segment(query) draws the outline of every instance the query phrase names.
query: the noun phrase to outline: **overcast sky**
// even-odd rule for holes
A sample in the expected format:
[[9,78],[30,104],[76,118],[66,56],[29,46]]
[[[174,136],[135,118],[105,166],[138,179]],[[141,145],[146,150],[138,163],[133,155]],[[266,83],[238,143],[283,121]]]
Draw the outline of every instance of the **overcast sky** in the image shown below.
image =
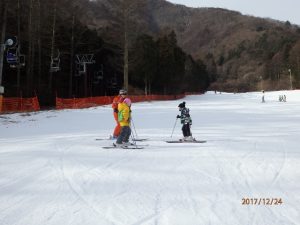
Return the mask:
[[300,0],[167,0],[167,1],[178,4],[181,4],[192,7],[214,7],[223,8],[227,9],[241,12],[242,14],[260,17],[266,18],[270,18],[282,21],[289,21],[293,24],[300,25]]

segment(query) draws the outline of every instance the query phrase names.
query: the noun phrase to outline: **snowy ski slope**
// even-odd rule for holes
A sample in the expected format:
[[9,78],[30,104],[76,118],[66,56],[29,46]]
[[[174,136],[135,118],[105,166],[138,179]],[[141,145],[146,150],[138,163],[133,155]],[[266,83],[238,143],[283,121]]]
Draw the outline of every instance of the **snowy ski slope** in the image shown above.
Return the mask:
[[[135,150],[113,149],[102,149],[102,146],[112,145],[111,140],[96,141],[95,138],[107,138],[115,127],[110,106],[76,110],[48,111],[29,113],[0,115],[0,225],[209,225],[260,225],[264,224],[281,225],[300,225],[300,91],[265,92],[266,103],[261,103],[261,93],[233,94],[229,93],[215,94],[211,92],[200,96],[189,96],[182,100],[136,103],[132,105],[134,127],[139,137],[150,139],[139,144],[146,145],[144,149]],[[189,108],[193,121],[192,130],[193,136],[200,140],[208,140],[203,144],[171,144],[163,141],[181,138],[181,126],[177,122],[173,138],[170,137],[178,112],[177,105],[184,100]],[[287,95],[287,102],[279,102],[277,97],[281,94]]]

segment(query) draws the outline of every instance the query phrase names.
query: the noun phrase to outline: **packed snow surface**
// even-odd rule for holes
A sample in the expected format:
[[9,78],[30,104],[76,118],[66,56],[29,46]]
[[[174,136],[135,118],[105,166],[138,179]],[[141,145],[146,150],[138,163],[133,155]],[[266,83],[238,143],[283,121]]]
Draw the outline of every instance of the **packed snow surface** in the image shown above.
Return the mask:
[[[260,225],[264,224],[281,225],[300,225],[300,91],[265,92],[265,103],[261,103],[262,93],[245,93],[241,94],[209,92],[203,95],[191,96],[179,100],[136,103],[132,105],[133,127],[134,135],[149,140],[136,143],[142,145],[145,149],[103,149],[102,146],[113,145],[111,140],[94,140],[98,138],[108,138],[115,125],[110,106],[76,110],[46,111],[34,113],[6,114],[0,116],[0,225],[210,225]],[[179,112],[177,106],[181,101],[185,101],[193,120],[192,131],[194,138],[208,141],[202,144],[188,143],[171,144],[164,141],[180,139],[182,135],[180,122],[175,120]],[[278,102],[278,96],[286,94],[287,102]],[[171,138],[173,127],[176,128]]]

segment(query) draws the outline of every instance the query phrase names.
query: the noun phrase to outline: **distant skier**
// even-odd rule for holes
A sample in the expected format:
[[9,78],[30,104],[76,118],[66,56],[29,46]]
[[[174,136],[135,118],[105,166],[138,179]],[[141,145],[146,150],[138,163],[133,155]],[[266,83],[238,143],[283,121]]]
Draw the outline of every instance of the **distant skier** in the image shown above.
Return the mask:
[[131,101],[129,98],[125,98],[122,102],[118,104],[118,120],[121,127],[121,131],[117,139],[115,146],[120,147],[118,146],[123,146],[128,145],[130,135],[131,135],[130,121],[131,119],[131,108],[130,110],[131,105]]
[[262,103],[265,103],[265,93],[263,89],[262,92]]
[[189,109],[185,107],[186,102],[183,102],[178,105],[181,115],[176,115],[178,116],[176,117],[181,119],[181,124],[183,124],[182,128],[183,136],[183,141],[193,141],[194,139],[191,134],[190,127],[192,124],[192,120],[189,113]]
[[120,122],[119,124],[118,117],[118,104],[122,102],[126,98],[127,92],[126,90],[122,89],[119,91],[119,95],[114,98],[112,104],[114,118],[116,122],[116,125],[113,134],[111,138],[114,139],[115,139],[119,136],[121,129]]

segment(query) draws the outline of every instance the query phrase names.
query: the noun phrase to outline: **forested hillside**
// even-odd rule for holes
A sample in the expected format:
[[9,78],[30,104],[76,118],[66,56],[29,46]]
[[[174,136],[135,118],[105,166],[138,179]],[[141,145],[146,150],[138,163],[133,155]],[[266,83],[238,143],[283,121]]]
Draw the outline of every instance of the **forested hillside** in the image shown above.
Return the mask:
[[[292,83],[293,88],[299,88],[300,84],[300,27],[292,24],[288,21],[278,21],[267,18],[260,18],[244,15],[238,12],[217,8],[190,8],[180,5],[175,5],[163,0],[140,0],[144,5],[140,15],[135,14],[134,18],[145,31],[154,36],[173,30],[176,34],[179,46],[196,60],[199,60],[205,64],[212,83],[210,88],[231,91],[247,91],[263,89],[271,90],[282,89],[290,89]],[[112,26],[112,21],[108,22],[107,17],[102,13],[101,9],[105,8],[106,13],[114,8],[108,0],[97,0],[94,3],[97,12],[92,10],[91,13],[93,20],[89,19],[89,15],[85,15],[84,20],[90,26],[96,29],[100,33]],[[117,0],[118,3],[123,2],[123,0]]]
[[[37,95],[43,105],[53,105],[55,96],[68,98],[107,95],[114,95],[123,85],[135,94],[167,94],[204,91],[208,88],[229,91],[247,91],[265,89],[279,89],[300,88],[300,27],[289,23],[243,15],[237,12],[213,8],[190,8],[179,5],[175,5],[163,0],[64,0],[42,1],[38,0],[14,1],[2,0],[0,6],[1,43],[5,43],[3,63],[2,84],[5,88],[5,96],[30,96]],[[14,44],[10,46],[8,39],[13,40]]]
[[[108,26],[106,32],[99,32],[84,21],[85,17],[93,18],[94,3],[87,0],[72,1],[74,0],[48,1],[42,2],[38,0],[31,1],[1,2],[1,15],[6,11],[6,18],[1,16],[2,27],[6,27],[4,42],[10,39],[17,43],[11,46],[6,43],[6,49],[4,53],[3,74],[2,84],[5,88],[5,96],[21,96],[26,97],[37,95],[43,105],[53,105],[56,96],[68,98],[107,95],[114,95],[124,85],[125,69],[129,78],[129,87],[132,94],[174,94],[189,91],[205,91],[209,83],[205,65],[200,61],[196,61],[178,46],[176,34],[171,30],[159,36],[154,37],[141,30],[137,23],[131,23],[126,29],[117,7],[110,13],[105,14],[112,26]],[[133,15],[137,12],[138,8],[134,8]],[[128,32],[128,40],[124,39]],[[124,44],[128,45],[125,51]]]

